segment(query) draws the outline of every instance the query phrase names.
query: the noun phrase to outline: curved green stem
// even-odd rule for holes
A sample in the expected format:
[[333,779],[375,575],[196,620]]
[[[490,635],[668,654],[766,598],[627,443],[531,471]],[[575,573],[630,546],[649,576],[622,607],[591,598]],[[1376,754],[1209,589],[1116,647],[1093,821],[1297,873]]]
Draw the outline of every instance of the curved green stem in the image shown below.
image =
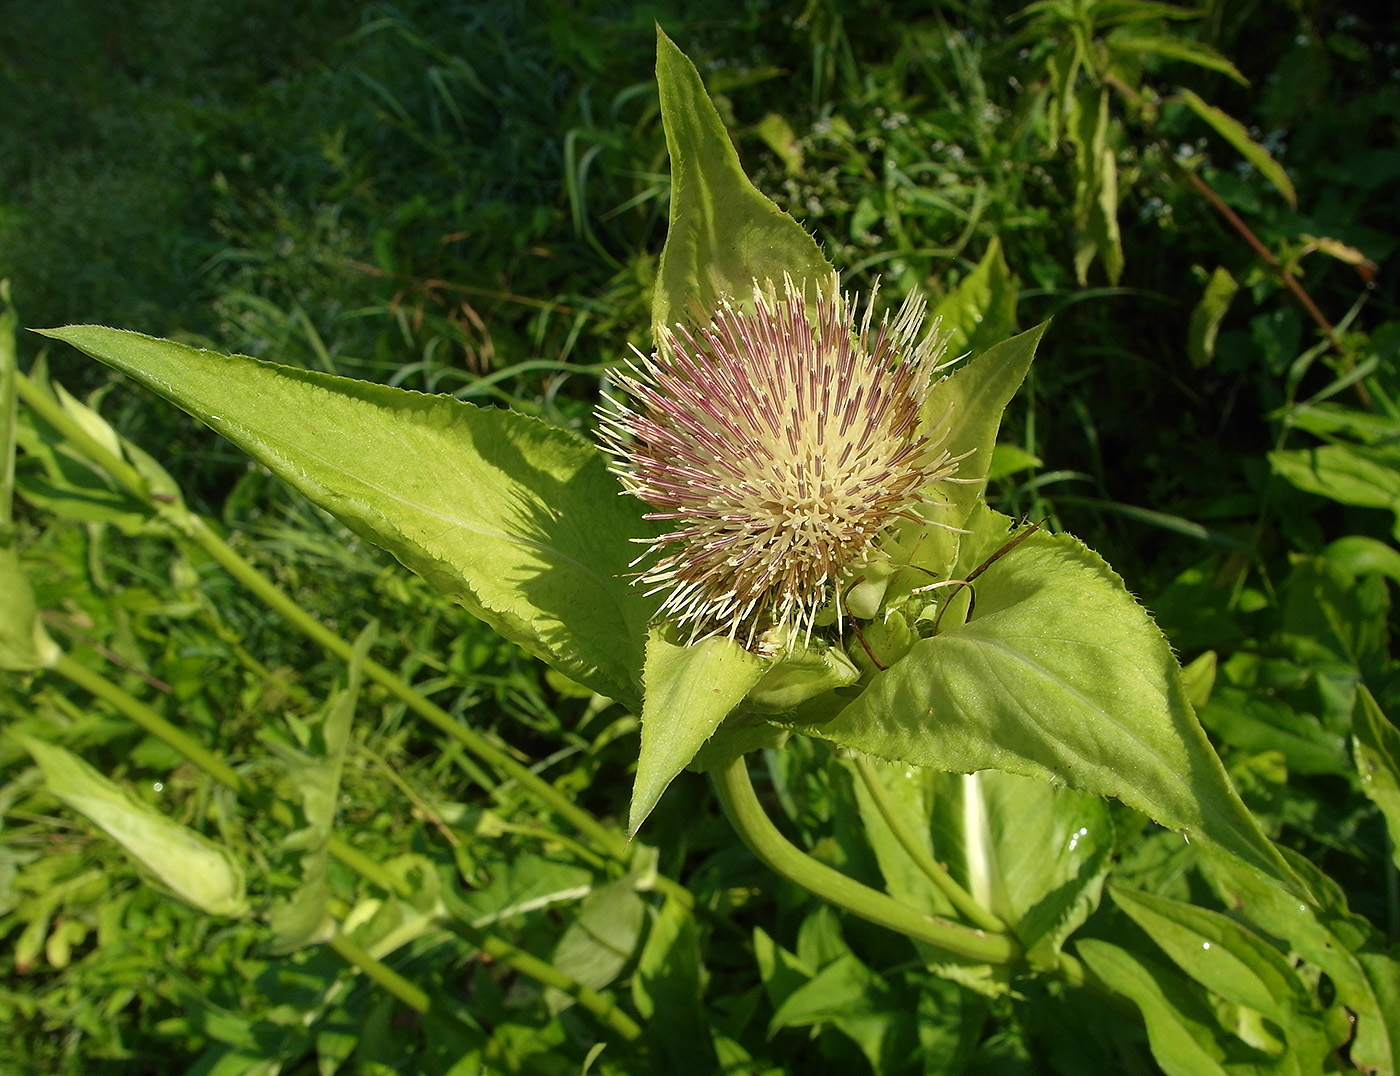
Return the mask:
[[743,756],[711,775],[718,796],[727,816],[747,846],[770,868],[819,897],[872,922],[939,949],[958,961],[1011,966],[1020,964],[1024,953],[1016,940],[1008,935],[975,929],[921,913],[811,858],[784,838],[764,812],[752,787]]
[[888,791],[879,777],[869,759],[863,755],[855,755],[853,760],[857,773],[885,823],[906,853],[923,874],[932,882],[968,921],[983,930],[993,933],[1010,934],[1009,928],[1003,920],[978,902],[950,876],[946,868],[935,859],[911,831],[897,811]]

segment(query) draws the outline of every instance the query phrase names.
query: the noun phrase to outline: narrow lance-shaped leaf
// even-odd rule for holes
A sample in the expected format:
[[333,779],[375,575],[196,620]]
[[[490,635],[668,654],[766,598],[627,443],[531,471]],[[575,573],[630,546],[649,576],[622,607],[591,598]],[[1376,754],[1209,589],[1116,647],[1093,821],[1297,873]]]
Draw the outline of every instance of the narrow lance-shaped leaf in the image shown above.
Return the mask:
[[65,749],[19,733],[12,733],[38,763],[50,792],[112,836],[130,854],[182,900],[210,914],[238,917],[248,913],[243,873],[235,858],[224,848],[200,834],[169,819]]
[[[813,720],[797,722],[797,729],[878,756],[955,772],[995,769],[1058,781],[1085,792],[1118,798],[1162,824],[1216,846],[1296,888],[1291,872],[1236,794],[1188,703],[1175,659],[1160,632],[1102,559],[1069,535],[1036,534],[990,567],[978,580],[972,619],[916,643],[905,658],[875,677],[863,693],[833,717],[813,710]],[[969,572],[977,561],[962,560],[959,569]],[[970,546],[964,558],[986,555]]]
[[634,703],[638,697],[645,625],[654,606],[624,579],[635,548],[630,539],[650,533],[633,499],[621,497],[600,450],[573,435],[517,413],[475,407],[445,396],[428,395],[227,355],[103,327],[77,326],[48,332],[136,379],[222,434],[361,535],[382,547],[512,640],[598,692]]
[[810,234],[756,189],[743,170],[729,136],[693,64],[658,27],[657,77],[672,178],[669,226],[654,293],[652,315],[654,337],[661,329],[692,320],[706,321],[722,296],[742,300],[750,297],[754,281],[781,283],[786,273],[800,286],[822,287],[834,272]]
[[1251,139],[1245,126],[1223,111],[1207,103],[1192,91],[1183,88],[1178,98],[1227,141],[1283,195],[1291,207],[1296,207],[1297,202],[1296,191],[1285,170],[1263,147]]

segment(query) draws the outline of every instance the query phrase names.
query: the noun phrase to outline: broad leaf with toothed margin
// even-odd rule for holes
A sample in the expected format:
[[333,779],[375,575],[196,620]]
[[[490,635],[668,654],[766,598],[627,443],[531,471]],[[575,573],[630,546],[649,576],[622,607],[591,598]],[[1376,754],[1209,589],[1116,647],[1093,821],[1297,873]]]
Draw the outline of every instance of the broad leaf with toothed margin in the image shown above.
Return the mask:
[[[949,614],[940,633],[916,642],[905,658],[874,676],[863,693],[829,718],[795,723],[796,729],[880,757],[956,772],[996,769],[1057,781],[1084,792],[1118,798],[1162,824],[1225,851],[1297,889],[1297,881],[1232,788],[1187,699],[1176,662],[1164,637],[1103,560],[1071,536],[1037,533],[996,562],[976,582],[975,607],[965,625]],[[1010,521],[984,509],[965,543],[965,558],[984,558],[999,546]],[[958,570],[967,575],[978,561],[961,560]]]

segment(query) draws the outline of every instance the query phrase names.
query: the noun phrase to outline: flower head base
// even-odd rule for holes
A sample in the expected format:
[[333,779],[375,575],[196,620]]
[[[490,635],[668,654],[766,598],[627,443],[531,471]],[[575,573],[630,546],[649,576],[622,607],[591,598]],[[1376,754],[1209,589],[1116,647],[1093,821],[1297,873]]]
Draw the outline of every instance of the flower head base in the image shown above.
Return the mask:
[[786,278],[781,296],[771,282],[757,290],[752,311],[724,301],[708,325],[694,332],[682,328],[664,334],[654,357],[642,357],[620,381],[633,403],[612,402],[602,410],[603,438],[626,490],[653,507],[646,519],[674,521],[674,528],[649,543],[659,558],[636,579],[652,593],[666,592],[661,614],[692,627],[692,635],[726,633],[752,646],[756,636],[771,629],[810,635],[819,610],[835,600],[839,618],[840,586],[858,570],[896,519],[911,517],[933,483],[952,477],[958,462],[919,429],[920,414],[946,342],[933,332],[919,339],[925,307],[911,295],[892,322],[886,317],[871,334],[873,295],[857,328],[849,297],[840,294],[834,280],[812,302]]

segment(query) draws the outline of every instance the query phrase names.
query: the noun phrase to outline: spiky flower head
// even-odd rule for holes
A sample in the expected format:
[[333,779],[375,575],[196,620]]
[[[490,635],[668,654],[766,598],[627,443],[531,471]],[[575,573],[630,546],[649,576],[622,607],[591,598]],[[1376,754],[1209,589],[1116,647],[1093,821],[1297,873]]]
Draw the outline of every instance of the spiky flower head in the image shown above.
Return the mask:
[[873,294],[857,327],[850,296],[841,294],[834,279],[811,300],[787,278],[780,294],[772,282],[756,289],[752,310],[724,300],[705,327],[664,332],[654,356],[641,356],[619,380],[632,402],[609,401],[602,411],[603,439],[626,491],[651,506],[647,519],[668,521],[672,528],[649,543],[657,558],[634,580],[650,593],[666,592],[660,613],[700,635],[725,633],[750,645],[762,633],[810,634],[819,610],[834,602],[839,617],[840,587],[857,573],[896,519],[912,517],[934,483],[952,477],[958,463],[920,428],[919,416],[946,344],[936,333],[921,335],[926,306],[914,295],[872,332]]

